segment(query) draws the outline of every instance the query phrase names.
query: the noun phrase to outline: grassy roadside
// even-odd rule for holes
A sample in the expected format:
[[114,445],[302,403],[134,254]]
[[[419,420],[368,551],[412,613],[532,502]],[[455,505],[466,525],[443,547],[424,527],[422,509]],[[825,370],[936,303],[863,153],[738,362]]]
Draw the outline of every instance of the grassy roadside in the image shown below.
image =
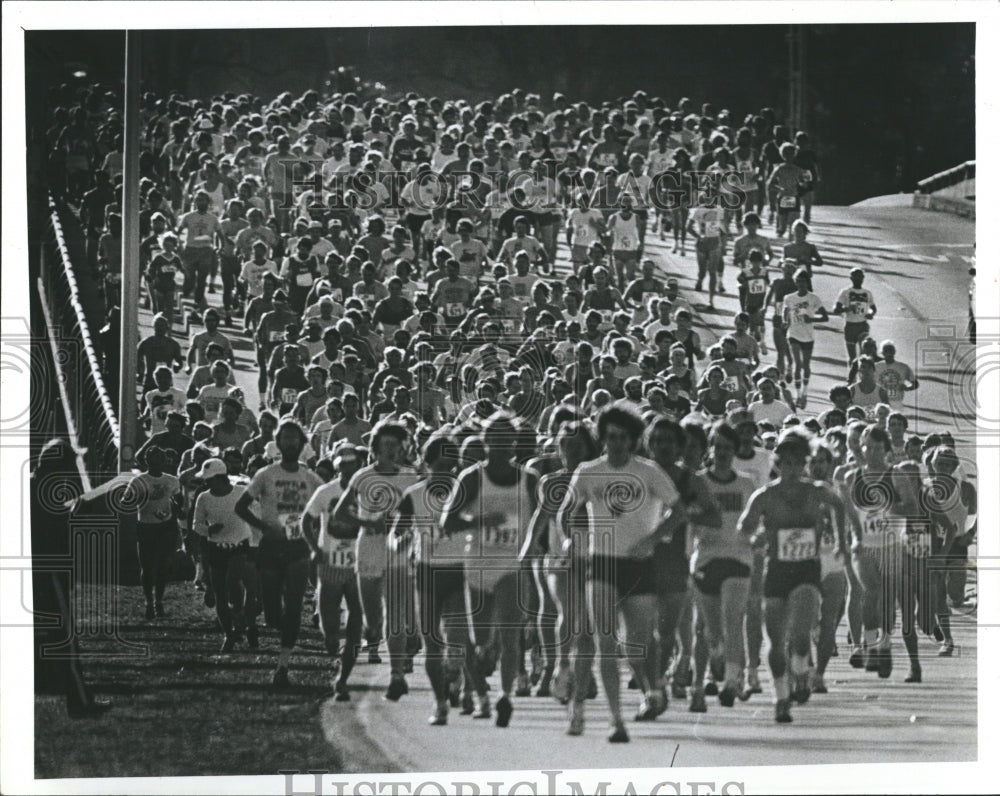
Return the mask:
[[66,717],[64,698],[42,695],[36,697],[35,769],[38,778],[67,777],[239,775],[275,774],[281,769],[326,769],[332,772],[343,770],[339,753],[324,739],[319,712],[330,685],[330,663],[319,633],[306,618],[290,674],[294,686],[280,693],[271,691],[270,682],[279,644],[273,630],[262,633],[261,648],[255,655],[242,646],[226,657],[217,654],[222,640],[213,612],[202,604],[202,595],[187,584],[173,583],[167,590],[167,617],[147,623],[142,617],[144,604],[139,587],[118,587],[119,633],[124,640],[146,646],[146,651],[113,658],[121,648],[110,639],[83,637],[80,647],[87,656],[83,671],[96,694],[112,700],[114,709],[99,719],[73,722]]

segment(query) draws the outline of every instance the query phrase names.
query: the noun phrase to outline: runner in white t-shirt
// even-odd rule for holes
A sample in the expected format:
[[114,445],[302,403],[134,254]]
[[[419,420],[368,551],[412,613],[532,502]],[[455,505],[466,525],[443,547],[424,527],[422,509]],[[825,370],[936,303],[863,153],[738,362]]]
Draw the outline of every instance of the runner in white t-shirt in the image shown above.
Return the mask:
[[896,347],[892,340],[884,340],[880,346],[881,361],[875,363],[875,377],[880,387],[884,389],[887,395],[889,405],[895,411],[902,411],[904,394],[918,388],[919,383],[910,366],[895,359]]
[[195,500],[192,531],[204,539],[208,568],[211,573],[211,586],[214,590],[216,615],[225,637],[220,653],[225,654],[233,651],[237,642],[247,634],[246,602],[255,599],[256,575],[249,572],[250,528],[234,511],[236,503],[245,491],[245,485],[232,483],[225,462],[219,458],[210,458],[204,462],[196,477],[202,480],[208,488],[200,493]]
[[[587,506],[590,516],[590,632],[581,635],[575,667],[575,681],[569,735],[583,734],[584,704],[594,653],[594,635],[600,656],[601,677],[612,720],[610,743],[629,742],[620,706],[620,680],[616,650],[620,641],[626,643],[633,676],[645,695],[636,719],[649,721],[662,711],[663,695],[650,680],[647,672],[659,670],[655,664],[651,667],[646,657],[658,654],[654,636],[656,620],[656,581],[653,553],[657,541],[673,528],[666,514],[680,497],[670,477],[652,461],[633,454],[645,427],[642,417],[619,405],[604,409],[598,417],[597,431],[607,453],[597,459],[577,466],[555,522],[570,539],[568,520],[579,506]],[[619,608],[625,621],[625,639],[617,637]]]
[[[307,503],[303,516],[303,535],[312,549],[318,577],[316,598],[320,625],[327,651],[334,659],[334,691],[336,701],[350,701],[347,682],[355,664],[361,641],[363,617],[357,577],[356,546],[356,529],[338,525],[330,520],[332,512],[361,463],[355,445],[341,441],[333,450],[334,479],[318,488]],[[343,653],[340,647],[341,602],[347,603],[348,619],[344,634]]]
[[599,211],[591,208],[588,194],[584,191],[579,191],[576,196],[576,206],[569,211],[566,222],[566,240],[571,252],[571,263],[574,274],[578,274],[581,266],[586,265],[589,261],[588,251],[591,244],[599,240],[605,232],[604,215]]
[[859,268],[854,268],[850,271],[851,287],[841,290],[831,314],[844,315],[845,324],[844,333],[849,363],[854,361],[857,355],[858,342],[870,332],[869,322],[875,315],[877,310],[872,292],[863,287],[865,272]]
[[247,490],[236,502],[234,513],[262,533],[258,551],[258,566],[265,617],[269,625],[279,629],[281,636],[279,658],[272,682],[276,688],[289,686],[288,669],[292,651],[299,635],[303,599],[310,569],[310,549],[302,534],[301,516],[309,499],[323,481],[299,460],[307,441],[306,433],[294,420],[286,419],[279,425],[275,438],[281,457],[280,461],[263,468],[255,474]]
[[828,313],[819,297],[809,291],[809,275],[805,268],[799,268],[794,277],[796,292],[785,296],[782,307],[782,316],[794,363],[794,381],[799,408],[804,408],[806,404],[812,354],[815,337],[813,323],[817,320],[825,323],[829,318]]

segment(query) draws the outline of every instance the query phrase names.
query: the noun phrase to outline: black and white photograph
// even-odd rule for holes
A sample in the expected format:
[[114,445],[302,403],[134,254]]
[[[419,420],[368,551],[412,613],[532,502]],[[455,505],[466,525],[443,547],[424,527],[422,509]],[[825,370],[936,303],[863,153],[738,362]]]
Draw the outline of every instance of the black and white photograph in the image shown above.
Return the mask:
[[[193,793],[356,794],[995,792],[1000,595],[997,590],[1000,331],[995,242],[977,239],[977,127],[991,132],[997,9],[988,4],[824,3],[55,3],[5,3],[1,479],[6,527],[0,538],[0,790],[6,793]],[[985,138],[984,182],[993,184],[997,148]]]

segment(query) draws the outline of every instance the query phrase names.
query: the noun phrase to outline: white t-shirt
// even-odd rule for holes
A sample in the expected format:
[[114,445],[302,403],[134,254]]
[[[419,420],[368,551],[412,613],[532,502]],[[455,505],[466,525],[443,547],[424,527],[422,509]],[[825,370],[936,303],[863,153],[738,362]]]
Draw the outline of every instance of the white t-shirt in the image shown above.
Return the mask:
[[356,539],[339,539],[327,533],[330,517],[344,491],[338,477],[330,482],[324,484],[315,491],[306,506],[304,513],[319,521],[320,525],[319,542],[326,565],[334,569],[348,569],[352,570],[356,568]]
[[897,361],[890,364],[883,361],[875,363],[875,377],[878,385],[886,391],[890,406],[894,409],[902,408],[905,393],[904,384],[913,382],[914,376],[912,369],[907,365]]
[[[235,504],[246,490],[246,486],[235,484],[229,494],[221,496],[214,495],[208,490],[201,492],[196,499],[193,520],[193,531],[217,544],[232,545],[251,539],[250,526],[235,514]],[[217,533],[209,533],[209,527],[220,522],[224,527]]]
[[813,342],[815,338],[813,324],[806,322],[805,318],[813,316],[823,305],[821,300],[813,293],[806,293],[803,297],[796,292],[786,295],[783,301],[783,313],[787,318],[787,338],[802,342]]
[[202,405],[205,411],[205,421],[211,424],[215,422],[218,417],[221,404],[223,399],[227,397],[232,386],[227,384],[222,387],[217,387],[214,383],[203,386],[198,394],[197,398],[198,402]]
[[856,289],[852,287],[841,290],[836,302],[845,308],[845,322],[852,323],[860,323],[868,320],[868,313],[874,302],[872,293],[866,289]]
[[569,213],[567,219],[567,226],[573,229],[573,246],[588,247],[598,239],[598,229],[603,218],[600,212],[590,209],[584,211],[578,208],[573,208]]
[[301,527],[301,516],[311,496],[323,482],[316,474],[300,463],[295,472],[288,472],[279,462],[258,470],[246,491],[259,502],[259,516],[266,522],[276,523],[284,528],[287,539],[300,539],[302,534]]
[[161,391],[157,389],[151,390],[145,394],[144,399],[150,413],[151,424],[150,433],[154,435],[165,430],[165,423],[168,412],[172,410],[184,411],[187,399],[186,394],[177,388],[170,388],[165,391]]
[[[739,473],[746,475],[753,482],[755,490],[769,482],[772,463],[772,454],[764,448],[755,448],[753,456],[747,460],[737,455],[733,457],[732,468]],[[771,406],[779,405],[776,400]],[[789,413],[786,406],[785,417]]]
[[755,422],[759,423],[763,421],[769,421],[777,427],[782,425],[784,420],[788,415],[793,413],[791,409],[783,402],[776,399],[769,404],[766,404],[762,401],[758,400],[750,404],[748,410],[753,416]]
[[700,207],[691,211],[690,217],[697,225],[701,237],[706,238],[717,238],[721,236],[723,224],[723,213],[721,209],[713,207]]
[[262,280],[264,273],[269,271],[279,277],[278,267],[274,261],[268,260],[259,265],[251,260],[244,263],[240,276],[247,284],[247,291],[250,296],[255,297],[260,297],[263,293],[263,289]]
[[679,498],[675,485],[667,474],[651,460],[633,455],[623,468],[615,468],[610,465],[605,455],[595,460],[581,464],[572,475],[567,501],[574,496],[578,502],[588,505],[590,519],[590,552],[604,554],[614,557],[628,557],[631,548],[651,534],[666,512]]
[[173,517],[172,499],[181,492],[181,487],[178,477],[165,473],[155,478],[148,473],[141,473],[130,480],[127,489],[137,506],[138,521],[142,523],[156,524],[165,522]]

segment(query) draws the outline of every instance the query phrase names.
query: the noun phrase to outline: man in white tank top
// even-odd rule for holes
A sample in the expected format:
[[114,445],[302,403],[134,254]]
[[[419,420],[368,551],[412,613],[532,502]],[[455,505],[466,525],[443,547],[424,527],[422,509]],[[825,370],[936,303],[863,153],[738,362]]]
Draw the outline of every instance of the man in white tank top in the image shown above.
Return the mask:
[[487,460],[464,470],[442,513],[441,524],[446,535],[466,534],[464,557],[466,580],[466,606],[475,647],[475,656],[471,664],[473,684],[480,702],[472,718],[489,718],[490,708],[482,662],[499,644],[501,683],[501,695],[496,704],[496,726],[507,727],[513,710],[510,698],[519,669],[519,637],[524,620],[520,587],[532,588],[530,568],[523,571],[518,556],[525,531],[535,508],[537,475],[512,462],[516,429],[507,413],[495,413],[483,428]]

